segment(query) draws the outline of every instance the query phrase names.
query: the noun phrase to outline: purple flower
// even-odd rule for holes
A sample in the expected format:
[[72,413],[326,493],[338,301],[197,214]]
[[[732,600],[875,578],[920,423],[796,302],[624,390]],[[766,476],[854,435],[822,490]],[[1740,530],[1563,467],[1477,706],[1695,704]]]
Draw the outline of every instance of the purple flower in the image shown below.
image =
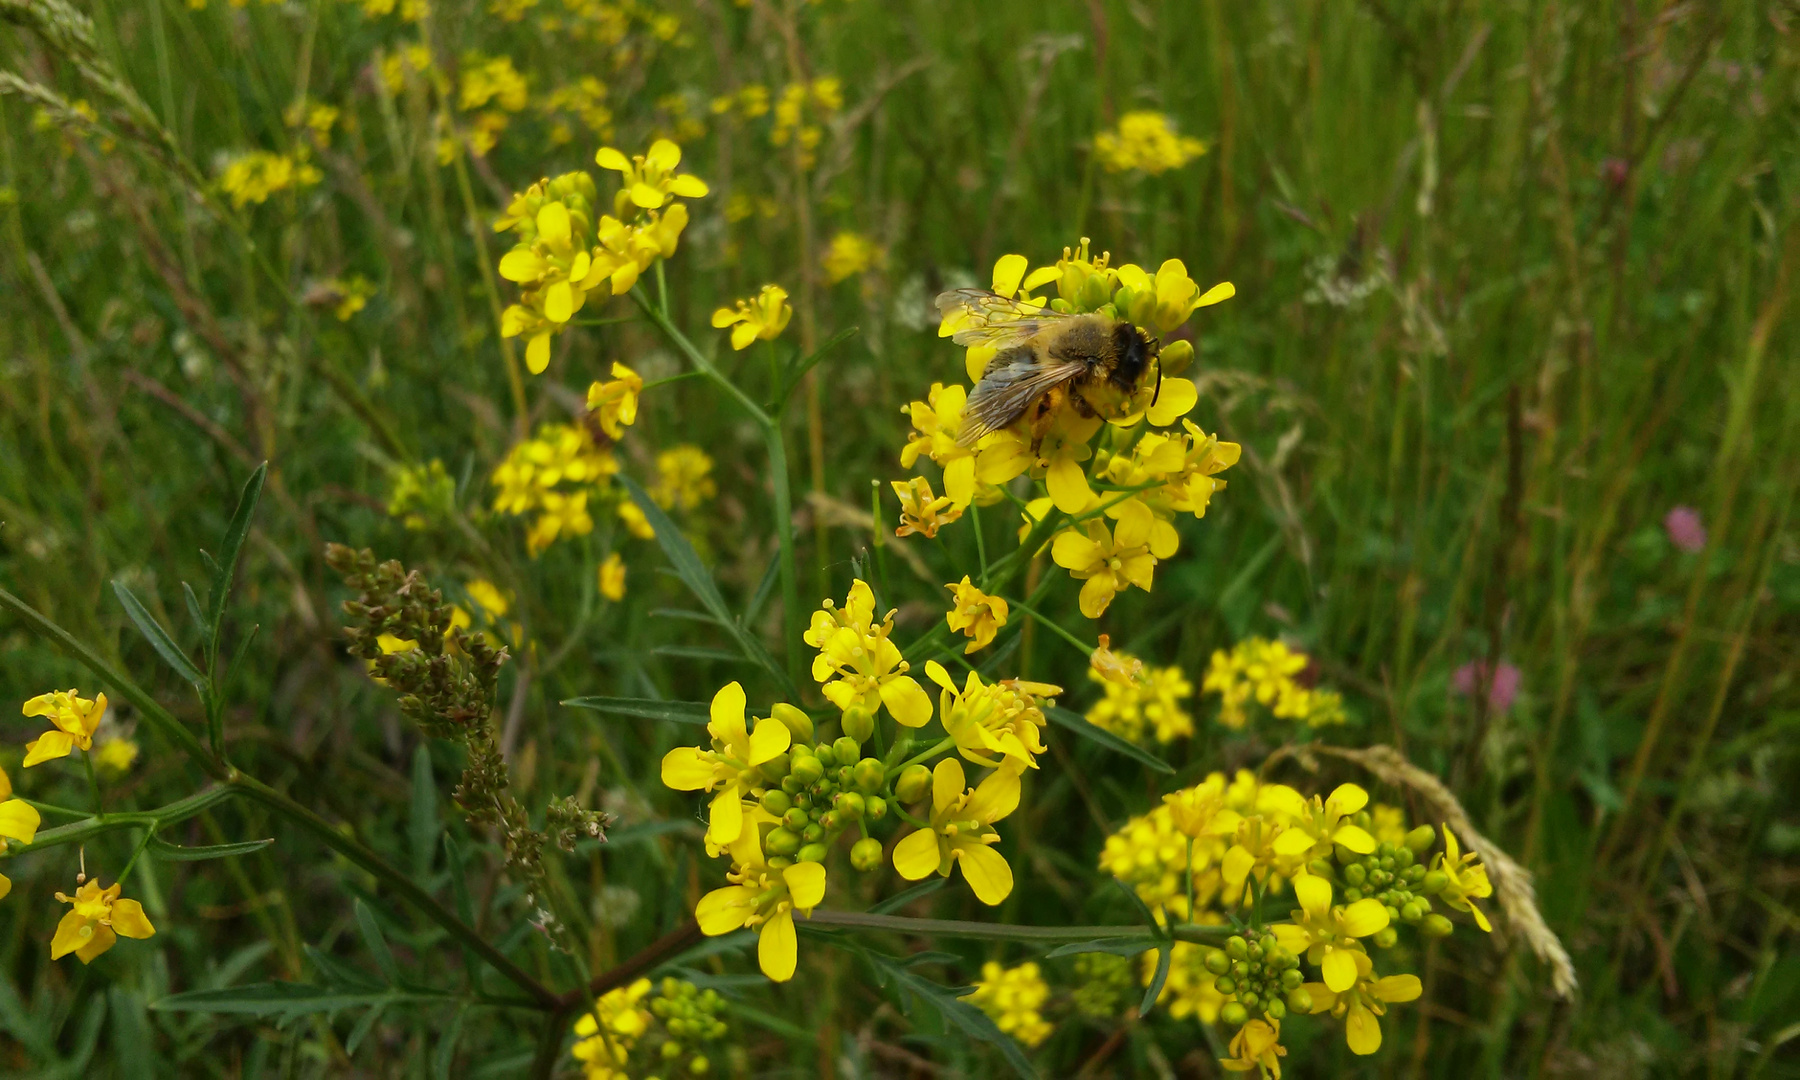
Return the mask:
[[1707,533],[1698,511],[1689,506],[1679,505],[1670,510],[1663,520],[1665,531],[1671,543],[1680,550],[1691,553],[1701,551],[1707,544]]
[[[1520,688],[1522,676],[1520,670],[1509,662],[1501,661],[1489,680],[1488,703],[1493,712],[1507,712],[1514,702]],[[1486,677],[1488,665],[1485,660],[1468,661],[1455,671],[1452,678],[1452,688],[1458,695],[1473,696],[1479,683]]]

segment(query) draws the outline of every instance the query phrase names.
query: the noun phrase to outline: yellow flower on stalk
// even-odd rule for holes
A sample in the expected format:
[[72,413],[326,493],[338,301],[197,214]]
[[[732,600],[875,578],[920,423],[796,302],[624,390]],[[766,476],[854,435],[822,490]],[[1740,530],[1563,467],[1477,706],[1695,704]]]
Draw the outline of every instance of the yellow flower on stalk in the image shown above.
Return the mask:
[[825,697],[844,712],[859,706],[872,715],[883,704],[900,724],[917,728],[928,722],[933,712],[930,697],[908,672],[908,665],[890,639],[895,612],[889,611],[881,623],[875,623],[875,596],[865,581],[855,579],[842,609],[829,599],[813,615],[803,640],[820,651],[810,668]]
[[1377,1052],[1383,1040],[1378,1017],[1385,1015],[1387,1005],[1416,1000],[1422,992],[1422,984],[1416,976],[1408,974],[1375,978],[1371,959],[1365,953],[1353,953],[1355,971],[1354,984],[1337,993],[1321,983],[1306,983],[1303,988],[1311,995],[1313,1013],[1329,1012],[1344,1020],[1347,1045],[1356,1055],[1368,1055]]
[[1313,874],[1303,874],[1293,879],[1292,885],[1300,907],[1292,912],[1293,923],[1276,924],[1272,929],[1282,946],[1297,955],[1304,952],[1309,962],[1319,968],[1326,987],[1336,994],[1351,989],[1358,977],[1358,957],[1366,955],[1355,939],[1372,936],[1388,926],[1390,921],[1387,909],[1380,900],[1370,897],[1359,900],[1347,906],[1333,906],[1333,889],[1330,881]]
[[885,261],[885,251],[869,237],[850,231],[840,231],[832,239],[820,263],[828,284],[835,284],[877,268]]
[[95,766],[102,774],[110,776],[121,776],[128,772],[139,756],[140,748],[134,740],[120,737],[99,743],[94,755]]
[[1188,274],[1185,264],[1180,259],[1170,259],[1162,263],[1154,276],[1134,264],[1126,264],[1118,269],[1119,290],[1113,300],[1121,316],[1160,335],[1165,335],[1179,328],[1199,308],[1215,305],[1235,296],[1235,286],[1229,282],[1220,283],[1203,292]]
[[1049,989],[1036,963],[1028,962],[1012,968],[1004,968],[999,963],[990,961],[983,965],[980,979],[964,1000],[985,1012],[1000,1030],[1016,1039],[1027,1048],[1034,1048],[1048,1038],[1054,1027],[1042,1017],[1040,1010],[1048,999]]
[[1000,841],[992,823],[1007,817],[1019,805],[1020,781],[1016,768],[1001,768],[989,774],[976,789],[967,789],[964,768],[955,757],[941,759],[933,771],[931,827],[910,833],[893,848],[894,867],[906,880],[919,881],[935,871],[946,878],[958,862],[976,898],[988,906],[998,906],[1012,892],[1013,876],[1008,862],[993,846]]
[[1241,454],[1241,444],[1220,441],[1215,435],[1208,435],[1191,421],[1182,420],[1188,437],[1184,442],[1184,461],[1180,473],[1167,479],[1164,490],[1171,496],[1170,509],[1179,512],[1191,513],[1197,518],[1203,518],[1212,495],[1226,487],[1228,482],[1214,478],[1216,474],[1236,464]]
[[1109,530],[1101,519],[1090,519],[1079,531],[1072,529],[1058,534],[1052,545],[1052,561],[1070,571],[1072,577],[1085,582],[1079,594],[1079,606],[1084,616],[1096,620],[1103,615],[1116,595],[1134,585],[1146,591],[1151,590],[1156,558],[1148,549],[1152,519],[1146,507],[1141,515],[1134,514],[1119,521],[1116,532]]
[[612,379],[604,382],[596,381],[589,386],[586,402],[588,410],[605,434],[614,441],[622,440],[624,427],[635,423],[644,381],[634,370],[615,360],[611,368]]
[[229,161],[220,177],[219,187],[230,198],[234,208],[241,209],[248,204],[260,204],[276,193],[316,185],[323,179],[322,173],[302,156],[277,154],[267,151],[251,151],[239,155]]
[[470,112],[486,107],[491,102],[507,112],[520,112],[527,103],[527,86],[525,78],[514,67],[510,58],[505,56],[487,57],[472,53],[465,56],[459,72],[458,110]]
[[915,477],[905,481],[889,481],[901,505],[900,525],[896,528],[895,535],[901,537],[917,534],[933,539],[941,527],[959,520],[963,511],[948,495],[939,498],[932,492],[929,480],[923,477]]
[[[548,366],[550,336],[584,306],[587,293],[608,280],[603,265],[594,260],[589,246],[590,227],[579,203],[573,212],[566,201],[545,202],[535,214],[535,240],[517,245],[500,260],[499,275],[526,288],[528,303],[519,306],[553,324],[536,326],[527,341],[527,368],[538,375]],[[512,328],[515,335],[524,333],[523,315],[508,321],[503,314],[503,333]]]
[[655,532],[641,508],[634,502],[628,500],[620,502],[617,508],[617,515],[630,534],[638,539],[649,540],[655,538]]
[[[1241,896],[1246,882],[1253,877],[1260,882],[1267,882],[1272,874],[1286,876],[1292,873],[1296,864],[1276,850],[1275,843],[1285,831],[1288,814],[1258,813],[1242,817],[1221,865],[1226,896],[1234,901]],[[1259,803],[1278,791],[1291,798],[1284,800],[1293,814],[1304,808],[1304,801],[1297,791],[1281,785],[1263,785],[1258,794]]]
[[[1180,703],[1193,695],[1193,686],[1179,667],[1141,668],[1141,673],[1138,678],[1115,681],[1090,666],[1090,678],[1102,684],[1104,696],[1090,707],[1086,715],[1088,722],[1136,743],[1150,733],[1163,745],[1192,734],[1194,729],[1192,718]],[[1122,657],[1135,663],[1136,658]]]
[[587,1080],[625,1080],[628,1074],[624,1071],[630,1052],[654,1021],[654,1016],[639,1003],[652,990],[650,979],[642,978],[633,983],[613,989],[596,1000],[593,1011],[583,1014],[573,1026],[577,1040],[572,1049],[573,1056],[583,1063]]
[[1456,838],[1446,822],[1443,829],[1444,851],[1437,856],[1433,869],[1444,874],[1448,881],[1439,896],[1448,906],[1471,914],[1481,929],[1491,933],[1491,925],[1485,914],[1472,900],[1490,896],[1493,890],[1488,878],[1486,868],[1477,862],[1478,856],[1473,852],[1463,854]]
[[106,696],[101,692],[92,700],[81,698],[74,688],[67,691],[53,691],[27,700],[22,706],[22,714],[27,717],[46,717],[54,728],[26,745],[27,753],[22,766],[28,768],[45,761],[66,756],[74,749],[89,750],[107,706]]
[[[10,780],[4,770],[0,770],[0,809],[0,852],[4,852],[10,842],[28,844],[32,843],[41,824],[41,814],[25,800],[12,797],[13,791]],[[11,880],[0,873],[0,900],[9,894],[11,889]]]
[[717,493],[716,483],[712,478],[713,459],[700,448],[691,444],[680,444],[659,453],[656,460],[658,478],[649,491],[652,500],[665,509],[693,509]]
[[741,351],[757,340],[773,340],[779,336],[792,317],[793,309],[787,303],[788,293],[777,285],[764,285],[756,298],[736,300],[736,309],[720,308],[713,313],[711,323],[716,328],[732,327],[731,344],[734,350]]
[[626,589],[626,567],[619,553],[613,552],[608,555],[598,569],[598,589],[602,596],[615,603],[623,599]]
[[1212,773],[1202,783],[1165,795],[1162,799],[1168,808],[1175,827],[1184,835],[1194,840],[1233,834],[1241,816],[1229,806],[1223,773]]
[[1015,769],[1036,768],[1035,756],[1045,751],[1041,733],[1047,722],[1038,702],[1054,703],[1054,697],[1062,692],[1059,686],[1014,679],[986,685],[977,672],[970,670],[960,691],[941,664],[928,660],[926,667],[927,676],[940,687],[939,720],[963,757],[981,766],[998,767],[1009,761]]
[[1098,132],[1094,138],[1094,150],[1103,167],[1109,172],[1135,171],[1155,175],[1181,167],[1206,152],[1206,145],[1197,138],[1177,135],[1168,115],[1155,111],[1141,110],[1127,113],[1121,117],[1116,130]]
[[1258,1068],[1270,1080],[1279,1080],[1281,1073],[1279,1058],[1286,1055],[1286,1048],[1280,1045],[1280,1021],[1276,1019],[1253,1019],[1246,1022],[1232,1039],[1228,1049],[1232,1057],[1219,1059],[1222,1067],[1231,1072],[1247,1072]]
[[710,190],[705,182],[693,175],[676,173],[682,154],[680,147],[669,139],[659,139],[654,142],[647,153],[629,158],[616,148],[606,147],[597,152],[595,160],[599,166],[622,174],[622,186],[615,198],[614,215],[624,219],[634,206],[644,210],[658,210],[673,198],[698,198],[706,196]]
[[80,886],[73,898],[59,891],[54,895],[58,901],[74,905],[57,926],[51,945],[51,959],[59,959],[73,951],[84,964],[110,949],[120,935],[136,939],[147,939],[156,932],[137,900],[120,898],[122,884],[117,882],[103,890],[95,878]]
[[1006,626],[1009,615],[1009,606],[1004,598],[987,594],[973,584],[967,574],[960,583],[950,583],[945,586],[952,591],[953,607],[945,614],[950,631],[960,632],[971,639],[965,650],[965,654],[970,654],[991,644],[1000,628]]
[[490,477],[490,482],[499,489],[492,503],[494,511],[513,516],[538,514],[528,531],[528,548],[534,557],[561,536],[587,535],[594,526],[586,505],[590,494],[619,470],[617,460],[611,453],[598,447],[586,427],[567,424],[542,424],[535,438],[516,444]]
[[795,910],[806,916],[824,899],[827,874],[822,863],[800,862],[776,868],[764,860],[757,828],[744,829],[729,846],[734,865],[726,879],[733,884],[708,892],[698,903],[694,915],[704,935],[717,936],[748,926],[757,931],[759,965],[764,974],[776,983],[791,980],[797,965],[797,939],[793,918]]
[[1139,683],[1146,678],[1145,667],[1142,661],[1127,654],[1110,650],[1110,635],[1100,634],[1096,649],[1090,654],[1090,675],[1095,679],[1124,686],[1131,686]]
[[712,699],[708,727],[712,740],[712,748],[678,747],[667,752],[661,764],[661,780],[667,788],[686,791],[719,789],[710,804],[707,840],[715,846],[729,846],[745,832],[755,833],[754,826],[746,830],[742,802],[753,787],[761,787],[762,777],[756,768],[786,751],[791,744],[791,731],[777,719],[758,718],[753,731],[746,725],[746,695],[740,683],[734,681],[719,690]]
[[1295,815],[1291,827],[1277,842],[1277,851],[1298,862],[1329,856],[1335,846],[1341,846],[1357,854],[1366,855],[1376,851],[1377,841],[1367,831],[1350,820],[1368,804],[1369,797],[1365,789],[1351,782],[1338,786],[1323,800],[1316,794],[1302,812]]
[[402,465],[395,468],[391,475],[392,488],[387,508],[389,516],[400,518],[407,530],[426,530],[435,522],[449,517],[455,509],[455,481],[447,472],[441,460],[434,459],[425,465]]
[[[1197,909],[1207,907],[1219,893],[1222,880],[1217,867],[1227,848],[1226,837],[1206,833],[1194,840],[1177,827],[1173,806],[1163,801],[1143,815],[1137,815],[1106,838],[1097,862],[1101,870],[1131,886],[1147,906],[1185,913],[1190,872],[1189,851],[1192,846],[1191,881]],[[1224,786],[1224,775],[1214,772],[1196,787]]]
[[1001,475],[991,468],[983,474],[976,448],[961,444],[958,439],[968,392],[961,386],[932,383],[926,401],[914,401],[902,410],[910,415],[914,431],[901,451],[900,462],[903,468],[912,468],[921,454],[928,457],[942,469],[945,493],[957,507],[964,507],[977,500],[980,483],[1002,483],[1023,472],[1029,461],[1028,456],[1011,474]]
[[593,521],[587,509],[588,491],[578,491],[568,493],[550,491],[542,493],[540,511],[527,532],[527,547],[529,554],[535,557],[561,537],[586,535],[593,530]]

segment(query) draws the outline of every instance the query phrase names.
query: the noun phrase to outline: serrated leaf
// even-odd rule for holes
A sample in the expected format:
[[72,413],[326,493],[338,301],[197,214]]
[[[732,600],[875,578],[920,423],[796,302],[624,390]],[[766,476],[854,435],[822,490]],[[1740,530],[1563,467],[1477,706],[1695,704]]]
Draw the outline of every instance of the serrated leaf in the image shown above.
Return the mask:
[[699,702],[667,701],[656,699],[585,696],[561,701],[562,706],[588,709],[620,715],[704,726],[710,719],[710,704]]
[[794,697],[799,697],[798,688],[793,686],[786,673],[757,637],[736,622],[708,571],[689,542],[667,515],[633,478],[621,474],[616,478],[624,486],[655,532],[656,538],[677,574],[708,612],[735,640],[746,657],[764,668]]
[[209,596],[211,636],[216,639],[243,544],[266,478],[268,464],[260,464],[243,486],[237,505],[229,522],[214,572]]
[[145,850],[151,857],[165,861],[201,861],[249,854],[263,849],[275,843],[272,838],[214,845],[192,846],[180,846],[164,841],[158,837],[151,837]]
[[1094,725],[1080,714],[1061,707],[1053,707],[1042,710],[1051,722],[1093,742],[1130,757],[1161,773],[1172,774],[1176,771],[1172,766],[1140,747]]
[[140,632],[163,659],[180,675],[198,689],[205,687],[206,679],[164,629],[123,582],[115,580],[112,584],[116,597]]
[[400,975],[397,963],[386,941],[385,936],[373,912],[366,903],[359,899],[354,903],[354,912],[358,927],[365,944],[389,985],[400,983]]
[[416,877],[423,878],[430,873],[435,852],[439,827],[437,793],[429,748],[422,742],[415,751],[412,770],[412,792],[409,836],[412,852],[413,869]]
[[867,952],[866,957],[893,982],[898,990],[931,1007],[947,1022],[971,1037],[995,1046],[1019,1075],[1030,1080],[1036,1080],[1037,1074],[1019,1043],[1001,1031],[985,1013],[942,986],[879,953]]

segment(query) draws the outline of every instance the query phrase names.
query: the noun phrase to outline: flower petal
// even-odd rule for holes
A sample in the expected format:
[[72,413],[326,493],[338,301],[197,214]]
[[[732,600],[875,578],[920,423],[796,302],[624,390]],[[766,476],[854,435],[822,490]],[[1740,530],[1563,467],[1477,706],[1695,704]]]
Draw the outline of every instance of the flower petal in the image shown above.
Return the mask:
[[59,959],[88,943],[92,936],[93,922],[72,910],[62,917],[53,936],[51,947],[51,959]]
[[109,950],[117,942],[117,936],[113,930],[105,925],[95,924],[93,928],[93,935],[81,946],[75,950],[77,957],[85,964],[90,963],[95,958]]
[[1378,845],[1374,837],[1365,830],[1358,826],[1346,824],[1339,827],[1332,835],[1332,841],[1358,854],[1366,855],[1375,852]]
[[1154,404],[1149,408],[1147,415],[1151,426],[1166,427],[1171,425],[1194,408],[1198,400],[1198,390],[1193,382],[1185,378],[1171,376],[1163,379]]
[[603,168],[624,173],[629,173],[633,167],[630,161],[621,151],[611,147],[604,147],[596,153],[596,164]]
[[[1295,878],[1292,883],[1296,897],[1302,909],[1309,917],[1320,918],[1328,913],[1333,897],[1332,885],[1323,878],[1312,874],[1304,874]],[[1293,834],[1284,832],[1283,837]]]
[[1064,513],[1075,514],[1082,512],[1093,501],[1094,497],[1086,476],[1079,463],[1070,456],[1059,454],[1051,459],[1045,475],[1046,486],[1055,506]]
[[1379,1021],[1359,1002],[1350,1006],[1345,1019],[1346,1040],[1350,1050],[1359,1055],[1371,1055],[1379,1049],[1382,1039]]
[[695,917],[703,933],[708,936],[718,936],[739,929],[753,909],[756,890],[739,884],[713,890],[702,897],[695,909]]
[[883,682],[880,686],[881,699],[895,719],[903,725],[916,728],[922,726],[931,719],[933,708],[930,698],[913,677],[901,675]]
[[739,788],[735,783],[726,785],[711,801],[709,809],[709,825],[707,836],[716,846],[726,846],[737,840],[743,831],[743,814]]
[[895,845],[892,856],[895,869],[905,880],[914,881],[920,880],[939,870],[940,858],[936,833],[929,829],[919,829],[907,835]]
[[1001,296],[1010,298],[1016,293],[1028,267],[1028,261],[1024,256],[1016,254],[1004,255],[995,263],[992,280],[992,290]]
[[544,241],[556,247],[565,247],[571,242],[572,228],[571,218],[567,209],[561,202],[550,202],[544,204],[537,213],[536,220],[540,236]]
[[1374,982],[1369,991],[1377,999],[1385,1002],[1396,1003],[1413,1001],[1420,997],[1422,992],[1422,984],[1417,976],[1408,974],[1384,977]]
[[120,899],[113,903],[110,917],[111,925],[115,932],[123,936],[138,939],[150,938],[156,931],[145,914],[140,902],[133,899]]
[[749,741],[750,749],[748,765],[755,766],[768,762],[788,749],[792,742],[792,733],[783,723],[772,718],[764,718],[758,721]]
[[1365,937],[1376,933],[1389,925],[1390,919],[1387,909],[1379,900],[1371,897],[1357,901],[1345,908],[1341,920],[1342,933],[1356,937]]
[[0,804],[0,836],[29,844],[34,840],[35,834],[41,824],[40,812],[22,799],[10,799]]
[[792,978],[797,965],[797,938],[791,911],[782,910],[769,919],[760,929],[758,947],[759,965],[765,975],[775,982],[785,982]]
[[1078,598],[1079,606],[1083,615],[1090,619],[1098,619],[1104,615],[1116,593],[1111,574],[1097,574],[1085,582]]
[[715,763],[699,749],[692,747],[677,747],[666,753],[661,766],[661,778],[663,785],[673,790],[689,791],[710,789],[714,781],[715,773]]
[[708,727],[712,735],[725,743],[729,749],[741,750],[747,740],[747,730],[745,724],[745,709],[747,698],[741,683],[732,681],[715,693],[710,705],[710,720]]
[[1334,992],[1343,993],[1351,989],[1356,983],[1357,967],[1352,951],[1345,948],[1327,948],[1319,966],[1326,986]]
[[1327,809],[1341,815],[1352,815],[1363,809],[1369,801],[1369,796],[1366,790],[1353,783],[1343,783],[1333,790],[1326,800]]
[[674,169],[680,164],[682,153],[680,147],[671,140],[665,138],[655,140],[646,155],[646,162],[657,166],[666,172]]
[[960,797],[966,788],[966,776],[960,762],[953,757],[941,759],[933,771],[933,811],[934,815],[953,805]]
[[1011,869],[1005,858],[992,846],[965,841],[954,849],[959,856],[964,876],[978,900],[989,906],[998,906],[1012,892],[1014,882]]
[[535,335],[529,340],[526,351],[526,362],[528,370],[533,374],[540,374],[547,368],[550,357],[550,341],[551,335],[547,330]]
[[826,888],[826,870],[822,863],[795,863],[782,871],[794,906],[801,911],[809,911],[823,900]]
[[1210,306],[1232,298],[1236,293],[1235,286],[1230,282],[1223,282],[1206,291],[1195,303],[1195,308]]
[[50,730],[32,742],[26,744],[27,753],[22,766],[28,768],[45,761],[66,756],[71,752],[74,744],[73,737],[60,730]]

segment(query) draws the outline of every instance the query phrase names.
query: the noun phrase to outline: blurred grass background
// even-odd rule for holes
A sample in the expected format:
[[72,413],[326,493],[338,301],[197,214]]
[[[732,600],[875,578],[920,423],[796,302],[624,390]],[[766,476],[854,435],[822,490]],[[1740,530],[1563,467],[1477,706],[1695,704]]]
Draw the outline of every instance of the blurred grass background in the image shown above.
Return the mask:
[[[938,287],[979,281],[1006,251],[1044,263],[1084,235],[1123,262],[1183,258],[1197,281],[1233,280],[1239,295],[1196,320],[1201,425],[1245,444],[1244,460],[1150,593],[1123,595],[1101,626],[1122,647],[1198,676],[1211,652],[1252,631],[1297,640],[1351,700],[1355,742],[1389,742],[1454,785],[1482,828],[1536,872],[1540,902],[1576,958],[1582,992],[1561,1004],[1530,957],[1462,935],[1418,957],[1426,1003],[1395,1011],[1383,1055],[1366,1061],[1291,1024],[1295,1075],[1800,1076],[1796,768],[1800,626],[1800,372],[1795,365],[1798,8],[1787,2],[1481,0],[1009,2],[518,3],[513,21],[472,0],[435,0],[423,22],[378,3],[93,0],[99,46],[210,181],[232,154],[303,146],[287,108],[303,98],[342,110],[314,184],[220,215],[129,133],[74,135],[15,94],[0,104],[0,582],[196,714],[112,601],[106,583],[125,579],[169,626],[256,461],[273,464],[233,621],[259,627],[227,726],[242,759],[440,883],[448,868],[408,846],[415,736],[342,650],[322,544],[335,539],[429,568],[446,588],[480,575],[515,590],[527,649],[501,682],[518,784],[528,805],[575,790],[622,814],[613,844],[567,861],[568,888],[592,900],[591,960],[602,967],[681,919],[705,867],[685,800],[660,789],[653,764],[678,734],[558,708],[579,693],[700,699],[744,668],[692,653],[706,633],[652,611],[685,603],[652,544],[625,541],[632,597],[589,618],[578,600],[610,532],[528,559],[515,523],[485,520],[486,476],[522,428],[568,417],[616,359],[655,379],[681,370],[644,322],[586,326],[566,335],[517,416],[496,325],[493,220],[512,190],[667,134],[712,187],[668,272],[684,327],[771,280],[795,294],[797,341],[860,329],[816,374],[817,446],[803,414],[791,432],[797,484],[837,501],[808,503],[803,595],[842,595],[868,533],[840,523],[898,469],[905,403],[961,371],[927,314]],[[84,970],[46,956],[67,854],[8,862],[15,891],[0,906],[0,1059],[16,1076],[424,1075],[444,1015],[394,1013],[350,1060],[344,1020],[288,1025],[145,1011],[168,991],[309,972],[301,944],[354,955],[348,897],[365,883],[301,838],[240,861],[154,868],[155,940]],[[1021,886],[1003,915],[1022,923],[1091,919],[1106,911],[1092,861],[1105,831],[1155,802],[1156,777],[1078,744],[1036,779],[1019,832]],[[659,448],[690,440],[715,456],[722,495],[683,523],[736,601],[754,593],[771,555],[758,434],[700,381],[652,389],[623,459],[641,477]],[[746,992],[745,1008],[798,1026],[738,1021],[751,1075],[927,1075],[867,1047],[901,1025],[859,972],[822,951],[795,985]],[[531,92],[487,154],[438,156],[439,137],[480,123],[420,77],[389,90],[381,63],[423,41],[447,80],[487,57],[509,56]],[[712,111],[716,96],[832,75],[843,85],[809,173],[769,142],[771,118]],[[1184,169],[1148,178],[1097,168],[1091,136],[1134,108],[1165,112],[1209,151]],[[1219,1075],[1198,1024],[1158,1017],[1137,1026],[1094,1075]],[[384,513],[391,467],[443,460],[468,528],[410,531]],[[21,628],[0,622],[0,672],[10,700],[86,679]],[[42,37],[12,26],[0,33],[0,68],[97,105],[96,90]],[[468,1020],[454,1075],[509,1075],[531,1039],[503,1013]],[[1168,751],[1184,777],[1256,762],[1271,744],[1221,738],[1200,701],[1201,735]],[[1503,711],[1452,691],[1452,672],[1472,660],[1516,665],[1522,690]],[[871,274],[830,286],[817,260],[840,229],[872,236],[887,257]],[[164,748],[149,744],[119,803],[172,798],[195,782]],[[1020,662],[1088,701],[1080,654],[1041,634]],[[551,964],[506,913],[516,900],[490,871],[474,884],[492,935]],[[1039,1056],[1047,1075],[1072,1076],[1108,1033],[1069,1023]],[[604,133],[543,104],[585,75],[606,85]],[[192,823],[198,844],[272,833],[255,810],[232,806]],[[57,777],[15,769],[34,724],[11,719],[5,763],[27,795],[60,802]],[[1697,554],[1675,548],[1662,522],[1675,505],[1697,508],[1709,539]],[[339,321],[327,282],[360,275],[375,286],[366,309]],[[901,591],[909,634],[935,618],[939,594],[916,580]],[[436,938],[397,910],[389,933],[430,969]],[[972,539],[954,529],[917,551],[935,575]],[[944,1037],[926,1056],[972,1070],[983,1052]],[[1070,588],[1054,614],[1078,624]],[[586,315],[632,316],[621,300]]]

